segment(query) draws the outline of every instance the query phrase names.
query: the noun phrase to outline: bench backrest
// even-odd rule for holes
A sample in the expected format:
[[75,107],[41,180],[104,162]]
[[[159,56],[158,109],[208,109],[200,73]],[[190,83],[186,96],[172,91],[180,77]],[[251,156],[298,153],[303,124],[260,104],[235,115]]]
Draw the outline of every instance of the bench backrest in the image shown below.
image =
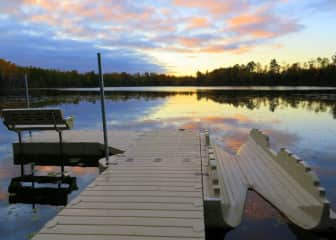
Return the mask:
[[[43,109],[32,108],[28,109],[6,109],[2,111],[2,117],[4,118],[4,122],[8,129],[13,130],[24,128],[26,130],[30,130],[28,128],[41,130],[46,129],[57,129],[61,128],[66,129],[68,128],[66,119],[64,119],[61,109]],[[64,126],[57,126],[62,125]]]

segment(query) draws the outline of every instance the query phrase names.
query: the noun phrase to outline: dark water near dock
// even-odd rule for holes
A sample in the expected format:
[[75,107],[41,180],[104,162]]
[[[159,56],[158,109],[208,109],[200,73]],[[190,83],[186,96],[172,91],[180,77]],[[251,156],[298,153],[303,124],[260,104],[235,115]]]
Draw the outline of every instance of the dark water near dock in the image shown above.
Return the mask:
[[[259,88],[245,89],[163,88],[145,88],[133,89],[115,89],[106,93],[106,104],[108,125],[109,129],[148,130],[159,128],[209,128],[213,139],[229,152],[235,152],[245,140],[251,128],[259,128],[269,135],[274,148],[286,147],[309,163],[320,178],[322,186],[326,188],[328,198],[331,202],[331,206],[336,210],[336,89],[265,89]],[[18,176],[21,170],[13,165],[11,143],[17,139],[15,134],[9,131],[0,123],[0,235],[5,239],[27,239],[57,213],[62,208],[38,204],[34,210],[31,205],[19,204],[9,205],[7,188],[12,177]],[[254,193],[250,193],[248,199],[242,224],[237,228],[225,234],[225,239],[320,239],[322,237],[293,227],[274,209]],[[66,116],[71,115],[75,116],[75,129],[101,129],[99,97],[94,89],[83,91],[75,89],[64,91],[51,90],[39,92],[33,91],[32,101],[33,107],[59,107],[63,109]],[[75,196],[98,175],[97,168],[86,168],[74,167],[65,169],[77,178],[79,190],[69,194],[69,200]],[[58,167],[38,167],[39,172],[55,173]],[[0,106],[14,106],[6,100],[2,100]],[[212,239],[224,239],[219,233],[213,233]],[[16,101],[19,105],[25,103]]]

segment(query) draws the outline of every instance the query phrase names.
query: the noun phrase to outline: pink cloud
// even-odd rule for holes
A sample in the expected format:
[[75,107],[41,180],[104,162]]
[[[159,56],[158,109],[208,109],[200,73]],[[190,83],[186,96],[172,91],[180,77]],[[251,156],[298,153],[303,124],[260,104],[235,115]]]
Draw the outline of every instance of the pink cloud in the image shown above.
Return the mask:
[[183,37],[178,39],[179,43],[186,47],[199,47],[201,45],[202,41],[203,40],[195,37]]
[[57,2],[52,0],[23,0],[23,4],[27,5],[31,5],[38,6],[44,9],[51,9],[55,8],[55,4],[57,4]]
[[201,52],[206,53],[212,53],[216,54],[225,52],[239,55],[245,53],[249,51],[253,48],[252,46],[240,45],[235,46],[237,47],[232,47],[234,48],[224,45],[218,45],[214,44],[202,49],[201,48]]
[[273,5],[268,3],[263,5],[251,12],[244,13],[234,16],[227,21],[228,25],[226,31],[233,32],[240,35],[241,37],[245,36],[249,36],[251,40],[264,39],[270,39],[293,32],[299,31],[302,27],[302,25],[298,24],[296,20],[286,18],[282,18],[271,13],[270,9]]
[[256,38],[272,38],[277,35],[273,32],[268,31],[264,30],[254,30],[256,31],[251,31],[251,35]]
[[266,16],[264,16],[256,14],[241,14],[243,15],[238,15],[228,20],[228,23],[229,27],[234,28],[236,28],[242,26],[257,24],[264,22],[268,20]]
[[217,0],[209,0],[205,1],[203,0],[195,0],[189,1],[191,0],[173,0],[173,4],[180,7],[195,8],[201,9],[205,9],[211,13],[216,15],[220,14],[224,14],[228,13],[233,10],[239,7],[243,9],[247,6],[246,1],[235,1],[229,0],[225,1]]
[[210,23],[208,19],[204,17],[194,17],[190,19],[187,24],[187,29],[193,29],[206,28],[210,26]]
[[299,30],[301,26],[295,20],[291,20],[273,13],[272,8],[278,3],[283,5],[284,0],[278,0],[271,3],[256,3],[252,4],[248,1],[242,0],[192,0],[174,0],[164,5],[160,2],[146,6],[142,2],[126,0],[105,1],[101,0],[62,1],[50,0],[17,0],[18,5],[11,5],[17,19],[28,24],[48,26],[48,34],[53,33],[53,37],[58,37],[79,40],[90,40],[105,47],[122,48],[129,48],[144,51],[152,49],[157,49],[179,53],[195,53],[199,52],[214,53],[226,53],[239,54],[247,52],[257,46],[260,40],[271,39]]

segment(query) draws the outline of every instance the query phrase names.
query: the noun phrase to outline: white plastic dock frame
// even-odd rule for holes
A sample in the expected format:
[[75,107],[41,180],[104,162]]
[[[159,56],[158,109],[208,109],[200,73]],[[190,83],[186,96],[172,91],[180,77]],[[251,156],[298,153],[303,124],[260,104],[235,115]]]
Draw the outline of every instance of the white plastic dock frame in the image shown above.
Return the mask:
[[336,224],[336,215],[330,208],[330,203],[325,197],[325,190],[320,185],[318,177],[306,163],[296,156],[284,149],[277,153],[270,149],[269,141],[268,137],[254,128],[250,133],[248,140],[239,150],[235,156],[228,154],[217,146],[209,149],[209,164],[208,171],[211,179],[209,182],[209,196],[213,196],[206,201],[205,207],[213,208],[212,211],[218,211],[222,213],[222,217],[218,217],[216,222],[206,211],[206,215],[209,215],[207,225],[215,227],[235,227],[241,222],[247,191],[249,189],[254,190],[275,207],[293,223],[305,229],[321,231],[326,230],[335,230]]

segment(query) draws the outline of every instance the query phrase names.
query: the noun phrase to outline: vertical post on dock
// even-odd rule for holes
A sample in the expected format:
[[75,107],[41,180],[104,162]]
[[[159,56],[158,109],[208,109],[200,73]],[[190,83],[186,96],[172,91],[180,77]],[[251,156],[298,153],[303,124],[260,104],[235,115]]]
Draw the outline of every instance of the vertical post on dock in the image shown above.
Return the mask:
[[[26,107],[29,108],[30,108],[30,104],[29,89],[28,80],[27,73],[25,73],[24,77],[25,85],[25,89],[26,103]],[[29,133],[30,137],[32,137],[32,133],[30,130]]]
[[104,87],[104,83],[102,70],[101,59],[101,54],[99,53],[97,53],[98,63],[99,77],[100,89],[101,103],[102,119],[103,125],[104,139],[105,155],[106,161],[106,165],[110,164],[109,163],[109,155],[108,138],[107,134],[106,117],[105,106]]
[[[25,89],[26,103],[26,107],[29,108],[30,108],[30,104],[29,89],[27,73],[25,73],[24,77],[25,85]],[[31,175],[34,176],[34,162],[32,162],[31,165]],[[32,138],[32,133],[30,130],[29,133],[30,138]],[[32,186],[34,189],[34,181],[33,179]],[[21,173],[22,175],[22,171],[21,169]]]
[[28,78],[26,73],[24,76],[25,84],[25,88],[26,102],[27,108],[30,108],[30,104],[29,93]]

